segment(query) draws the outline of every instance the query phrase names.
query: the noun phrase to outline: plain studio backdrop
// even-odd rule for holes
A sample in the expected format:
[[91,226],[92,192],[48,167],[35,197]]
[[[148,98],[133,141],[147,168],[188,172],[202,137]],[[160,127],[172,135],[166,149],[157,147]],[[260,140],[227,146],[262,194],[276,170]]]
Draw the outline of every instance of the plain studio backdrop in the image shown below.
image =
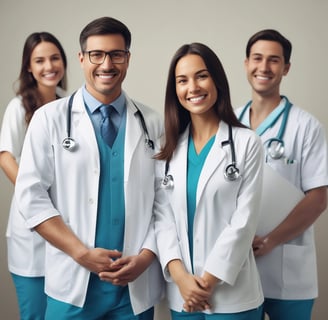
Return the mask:
[[[96,1],[76,0],[2,0],[0,4],[1,74],[0,109],[0,121],[10,99],[14,96],[13,85],[19,74],[23,45],[26,38],[31,32],[46,31],[53,33],[61,42],[66,52],[68,60],[68,94],[84,83],[83,74],[78,61],[79,44],[78,40],[81,29],[92,20],[102,16],[113,16],[126,24],[132,33],[131,60],[124,88],[131,97],[148,105],[162,113],[166,79],[170,60],[177,48],[186,43],[201,42],[211,47],[218,55],[223,64],[229,80],[232,100],[235,107],[245,104],[250,98],[250,87],[246,79],[243,63],[245,58],[245,47],[248,39],[253,33],[265,28],[275,28],[292,41],[293,47],[290,72],[283,82],[280,93],[287,95],[292,102],[314,114],[328,130],[327,66],[328,48],[328,0],[278,0],[274,1],[256,0],[245,1],[241,0],[168,0],[164,1],[148,0],[100,0]],[[8,320],[19,319],[14,288],[7,267],[7,258],[5,232],[13,187],[1,171],[0,176],[0,204],[0,318]],[[326,244],[328,224],[327,214],[322,214],[315,226],[316,230],[320,296],[316,301],[313,320],[327,320],[328,282],[328,258]],[[156,320],[170,319],[164,303],[157,308]]]

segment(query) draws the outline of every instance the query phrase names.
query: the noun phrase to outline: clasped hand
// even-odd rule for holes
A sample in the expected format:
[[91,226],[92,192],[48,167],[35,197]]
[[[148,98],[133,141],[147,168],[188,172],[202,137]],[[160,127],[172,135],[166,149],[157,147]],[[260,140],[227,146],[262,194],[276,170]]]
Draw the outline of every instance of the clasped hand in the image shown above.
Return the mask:
[[86,268],[92,272],[97,274],[101,280],[109,282],[115,285],[125,286],[129,282],[134,280],[139,274],[143,272],[143,269],[141,270],[137,268],[137,262],[138,256],[134,256],[126,257],[122,258],[122,253],[116,250],[109,250],[101,248],[96,248],[92,249],[89,249],[80,256],[77,260],[78,263]]
[[209,300],[213,290],[213,287],[206,281],[201,277],[188,273],[187,273],[176,282],[179,288],[181,294],[185,302],[183,306],[184,311],[191,312],[202,311],[210,308]]

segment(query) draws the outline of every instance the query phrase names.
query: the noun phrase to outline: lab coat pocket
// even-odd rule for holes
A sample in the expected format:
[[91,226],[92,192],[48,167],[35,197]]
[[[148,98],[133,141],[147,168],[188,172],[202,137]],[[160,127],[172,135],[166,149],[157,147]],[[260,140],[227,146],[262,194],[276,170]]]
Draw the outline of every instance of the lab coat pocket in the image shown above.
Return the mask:
[[46,249],[46,253],[47,257],[46,262],[46,267],[47,285],[51,292],[56,292],[64,296],[72,290],[73,283],[72,279],[74,279],[73,272],[73,267],[75,263],[71,257],[64,253],[64,252],[49,244]]
[[288,159],[286,158],[282,158],[284,159],[274,160],[268,161],[268,163],[271,167],[271,168],[280,173],[280,175],[284,177],[295,185],[299,185],[297,179],[299,176],[298,172],[299,168],[299,163],[295,160]]
[[316,281],[316,265],[315,248],[310,245],[304,245],[300,246],[296,245],[286,244],[283,249],[283,274],[282,274],[284,286],[286,288],[291,292],[306,291],[310,289]]
[[8,238],[8,252],[9,268],[18,274],[29,276],[40,276],[44,274],[44,264],[45,240],[36,232],[29,229],[25,227],[16,226],[11,230],[11,234]]

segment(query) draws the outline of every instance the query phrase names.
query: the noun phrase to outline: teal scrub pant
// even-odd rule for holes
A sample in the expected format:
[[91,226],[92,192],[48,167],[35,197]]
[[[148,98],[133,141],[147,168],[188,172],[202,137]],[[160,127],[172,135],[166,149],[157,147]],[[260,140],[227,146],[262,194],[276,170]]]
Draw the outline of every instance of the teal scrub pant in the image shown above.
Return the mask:
[[258,308],[242,312],[234,313],[223,313],[207,314],[199,312],[187,313],[189,312],[176,312],[172,310],[171,309],[171,314],[172,320],[260,320],[262,319],[263,311],[263,306],[258,307]]
[[[266,298],[264,304],[264,312],[268,315],[270,320],[289,320],[293,319],[302,320],[311,320],[311,315],[314,303],[314,299],[304,300],[286,300],[270,299]],[[263,318],[264,320],[264,315]]]
[[21,276],[11,273],[12,278],[15,286],[19,309],[20,316],[20,320],[44,320],[47,300],[47,296],[44,292],[44,277],[29,277]]
[[127,320],[153,320],[154,308],[152,308],[138,315],[134,315],[130,301],[128,286],[123,287],[115,286],[100,280],[97,275],[91,274],[85,303],[82,308],[54,299],[48,296],[47,303],[47,307],[45,319],[48,320]]

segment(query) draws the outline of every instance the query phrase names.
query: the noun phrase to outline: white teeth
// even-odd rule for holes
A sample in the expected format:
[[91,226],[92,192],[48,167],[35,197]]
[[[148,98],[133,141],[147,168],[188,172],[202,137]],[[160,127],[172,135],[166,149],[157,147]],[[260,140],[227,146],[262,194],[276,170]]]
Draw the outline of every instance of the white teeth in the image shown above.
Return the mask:
[[257,79],[262,80],[269,80],[269,77],[260,76],[256,76]]
[[205,98],[203,97],[205,96],[197,96],[199,97],[194,97],[189,99],[190,101],[195,103],[200,101]]
[[49,73],[44,75],[44,77],[52,77],[56,76],[56,74],[54,71],[53,73]]
[[98,78],[109,79],[113,78],[113,75],[103,75],[99,74],[98,76],[100,77]]

